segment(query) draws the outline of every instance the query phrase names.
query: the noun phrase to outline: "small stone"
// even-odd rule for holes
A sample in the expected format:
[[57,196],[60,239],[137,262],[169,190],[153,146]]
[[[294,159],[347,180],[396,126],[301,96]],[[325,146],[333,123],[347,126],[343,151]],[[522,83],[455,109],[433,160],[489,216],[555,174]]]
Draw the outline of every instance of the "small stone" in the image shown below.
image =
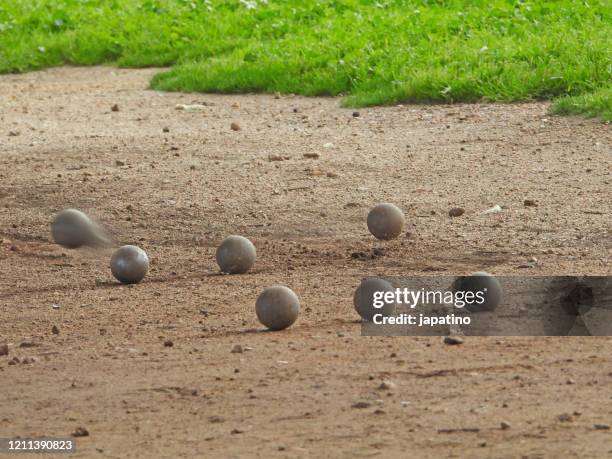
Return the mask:
[[459,345],[464,343],[464,339],[458,336],[445,336],[443,341],[445,344],[452,345]]
[[211,423],[221,423],[225,422],[225,418],[221,416],[215,415],[208,417],[208,421]]
[[9,361],[8,364],[9,365],[15,365],[19,363],[20,363],[20,361],[18,357],[15,357]]
[[394,390],[397,388],[396,384],[391,381],[385,380],[386,381],[382,381],[378,388],[380,390]]
[[464,214],[465,212],[466,211],[462,208],[457,207],[449,210],[449,216],[455,218],[453,217],[458,217]]
[[323,171],[316,167],[313,168],[309,167],[305,169],[305,170],[308,176],[320,176],[324,174],[324,172]]
[[115,162],[116,166],[125,166],[126,163],[124,161],[120,160],[116,160]]
[[119,111],[119,107],[118,104],[114,104],[111,106],[111,110],[114,112],[118,112]]
[[568,413],[563,413],[557,416],[558,421],[563,422],[571,422],[574,420],[573,416]]
[[166,339],[168,340],[165,340],[163,344],[165,348],[166,347],[173,347],[174,344],[172,340]]
[[237,344],[233,346],[231,350],[231,353],[243,353],[244,351],[243,347],[239,344]]
[[492,207],[481,212],[481,215],[484,215],[498,213],[502,212],[502,209],[500,205],[496,205]]
[[320,156],[320,154],[315,152],[307,152],[309,153],[304,153],[303,156],[305,158],[314,159],[318,159]]
[[60,333],[59,328],[55,325],[53,325],[51,330],[53,334],[58,335]]
[[35,362],[35,359],[31,357],[26,357],[21,360],[22,365],[23,364],[31,364]]
[[338,174],[334,172],[327,172],[326,176],[330,178],[335,178],[339,177],[339,174]]
[[235,122],[232,122],[230,126],[231,130],[236,131],[242,130],[239,124]]
[[570,380],[569,378],[566,382],[567,385],[571,385],[575,384],[575,381],[574,380],[570,378]]
[[240,434],[244,433],[244,431],[240,429],[234,428],[236,429],[232,429],[231,434]]
[[290,157],[285,155],[275,154],[271,154],[268,156],[268,160],[272,162],[275,161],[284,161],[290,159]]
[[360,112],[358,111],[354,111],[352,114],[353,117],[360,117]]
[[508,423],[504,421],[503,420],[500,424],[500,428],[503,430],[507,430],[511,428],[511,425]]
[[168,133],[170,132],[170,128],[168,127],[163,127],[162,130],[164,133]]
[[175,107],[176,110],[180,110],[191,113],[200,112],[204,111],[206,109],[206,105],[204,104],[177,104]]
[[18,131],[9,131],[8,135],[12,137],[15,137],[20,135],[20,132]]
[[0,356],[8,356],[9,354],[9,349],[8,344],[4,343],[2,344],[0,344]]
[[610,430],[611,428],[609,424],[606,424],[598,423],[593,425],[594,429],[599,430]]
[[371,405],[371,403],[364,401],[360,401],[355,403],[352,405],[352,408],[359,409],[365,409],[370,407]]
[[75,430],[71,435],[74,437],[84,437],[89,436],[89,432],[86,428],[82,427],[77,427]]
[[524,202],[524,206],[527,207],[537,207],[538,205],[536,201],[534,200],[529,199],[525,199]]

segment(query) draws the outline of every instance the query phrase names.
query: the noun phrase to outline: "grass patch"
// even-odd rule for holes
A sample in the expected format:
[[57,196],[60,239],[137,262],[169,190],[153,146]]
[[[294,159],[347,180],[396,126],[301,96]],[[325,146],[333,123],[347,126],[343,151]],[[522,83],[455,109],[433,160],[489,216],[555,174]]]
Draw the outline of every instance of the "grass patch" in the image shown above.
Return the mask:
[[563,115],[580,115],[588,117],[597,117],[606,122],[612,121],[612,86],[594,92],[577,96],[560,98],[555,101],[552,106],[552,112]]
[[167,90],[231,92],[276,91],[312,95],[344,95],[343,105],[352,106],[390,104],[399,102],[522,101],[570,96],[555,103],[558,113],[581,113],[598,116],[610,112],[609,83],[612,79],[612,3],[608,0],[572,1],[486,0],[159,0],[4,0],[0,6],[0,73],[18,72],[66,63],[81,64],[113,63],[124,67],[174,66],[171,70],[154,76],[151,87]]

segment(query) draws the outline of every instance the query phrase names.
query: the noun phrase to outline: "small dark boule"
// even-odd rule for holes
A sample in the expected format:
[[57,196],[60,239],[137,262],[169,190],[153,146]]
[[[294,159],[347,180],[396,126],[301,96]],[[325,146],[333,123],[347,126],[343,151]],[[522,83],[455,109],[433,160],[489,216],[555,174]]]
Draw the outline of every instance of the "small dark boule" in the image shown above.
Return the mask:
[[147,274],[149,267],[149,260],[145,251],[138,247],[131,245],[125,245],[116,250],[111,257],[111,271],[114,277],[121,282],[127,284],[134,284],[140,282]]
[[482,312],[495,310],[502,300],[503,294],[503,289],[498,279],[494,276],[486,272],[475,272],[470,275],[458,278],[454,284],[454,288],[455,292],[473,292],[475,296],[479,292],[483,292],[484,300],[482,303],[475,301],[465,305],[465,309],[471,312]]
[[235,235],[231,235],[224,239],[217,249],[216,254],[216,260],[222,272],[232,274],[239,274],[248,272],[255,262],[256,256],[256,248],[250,240],[244,237]]
[[61,211],[55,216],[51,226],[52,237],[57,244],[68,249],[75,249],[90,243],[94,229],[94,225],[90,218],[84,213],[76,209],[69,208]]
[[259,296],[256,301],[256,314],[260,322],[269,329],[275,331],[281,330],[287,328],[297,320],[300,308],[299,298],[292,290],[284,286],[273,286],[265,289]]
[[377,238],[381,240],[389,240],[397,237],[401,234],[405,221],[404,213],[396,206],[390,203],[377,204],[373,209],[371,209],[367,217],[367,225],[370,232]]
[[354,307],[358,314],[366,321],[371,322],[376,314],[383,314],[383,316],[391,316],[395,311],[395,302],[391,303],[386,303],[380,308],[374,307],[374,296],[376,292],[382,292],[381,295],[383,295],[387,292],[394,292],[395,290],[391,283],[384,279],[372,277],[363,280],[354,292],[353,301]]

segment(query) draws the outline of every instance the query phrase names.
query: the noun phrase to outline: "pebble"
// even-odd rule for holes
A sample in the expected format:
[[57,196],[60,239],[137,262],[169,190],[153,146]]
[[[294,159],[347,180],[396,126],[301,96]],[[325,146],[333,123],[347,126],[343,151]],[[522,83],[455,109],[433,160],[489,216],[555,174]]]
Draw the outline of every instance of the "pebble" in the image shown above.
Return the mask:
[[177,104],[175,107],[176,110],[181,110],[187,112],[200,112],[205,110],[207,106],[200,104]]
[[89,432],[86,428],[82,427],[77,427],[75,430],[71,435],[74,437],[84,437],[89,436]]
[[502,212],[502,210],[501,206],[497,205],[493,206],[493,207],[486,210],[480,213],[483,215],[489,214]]
[[0,344],[0,356],[7,356],[9,355],[9,351],[8,344],[4,343],[2,344]]
[[443,341],[445,344],[452,345],[459,345],[464,343],[464,339],[460,337],[456,336],[445,336]]
[[118,104],[114,104],[111,106],[111,110],[114,112],[118,112],[119,111],[119,107]]
[[500,428],[503,430],[507,430],[510,429],[511,425],[508,423],[504,421],[503,420],[500,424]]
[[215,415],[208,417],[208,421],[211,423],[221,423],[225,422],[225,418],[221,416]]
[[378,388],[380,390],[395,390],[397,387],[397,385],[391,381],[385,380],[386,381],[382,381]]
[[363,401],[361,401],[354,403],[352,406],[352,408],[361,409],[369,408],[371,405],[371,403]]
[[315,152],[310,152],[308,153],[304,153],[303,156],[305,158],[314,159],[318,159],[320,156],[320,154]]
[[19,131],[9,131],[9,134],[8,135],[12,137],[15,137],[20,135]]
[[53,325],[51,330],[53,334],[57,335],[58,334],[60,333],[59,328],[55,325]]
[[284,161],[290,159],[290,157],[285,155],[274,154],[270,154],[268,157],[268,160],[271,161]]
[[360,116],[360,112],[358,111],[354,111],[352,114],[353,117],[358,117]]
[[524,206],[527,207],[537,207],[538,205],[536,201],[535,200],[527,199],[525,200],[524,201]]
[[125,166],[126,163],[124,161],[120,160],[116,160],[115,162],[116,166]]
[[593,425],[594,429],[599,430],[610,430],[610,428],[611,428],[609,424],[604,424],[598,423]]
[[242,130],[239,124],[235,122],[232,122],[230,126],[231,130],[236,131]]
[[237,344],[233,346],[231,350],[231,353],[243,353],[244,351],[243,347],[239,344]]
[[465,212],[465,210],[463,208],[457,207],[455,208],[450,209],[448,213],[450,217],[458,217],[464,214]]
[[174,344],[173,341],[168,339],[169,340],[165,340],[163,344],[166,347],[173,347]]
[[166,133],[170,132],[170,128],[168,127],[163,127],[162,131],[165,133]]

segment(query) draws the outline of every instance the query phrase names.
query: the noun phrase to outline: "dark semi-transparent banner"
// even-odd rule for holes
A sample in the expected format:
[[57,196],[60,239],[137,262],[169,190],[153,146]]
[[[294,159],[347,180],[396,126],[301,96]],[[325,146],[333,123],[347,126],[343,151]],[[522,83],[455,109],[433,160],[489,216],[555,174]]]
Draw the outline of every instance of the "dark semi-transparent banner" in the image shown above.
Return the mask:
[[612,336],[612,276],[568,276],[534,277],[495,276],[482,272],[460,277],[441,276],[437,277],[381,278],[377,277],[364,278],[354,293],[354,306],[362,318],[362,335],[377,336],[429,335],[530,336],[550,336],[579,335]]

